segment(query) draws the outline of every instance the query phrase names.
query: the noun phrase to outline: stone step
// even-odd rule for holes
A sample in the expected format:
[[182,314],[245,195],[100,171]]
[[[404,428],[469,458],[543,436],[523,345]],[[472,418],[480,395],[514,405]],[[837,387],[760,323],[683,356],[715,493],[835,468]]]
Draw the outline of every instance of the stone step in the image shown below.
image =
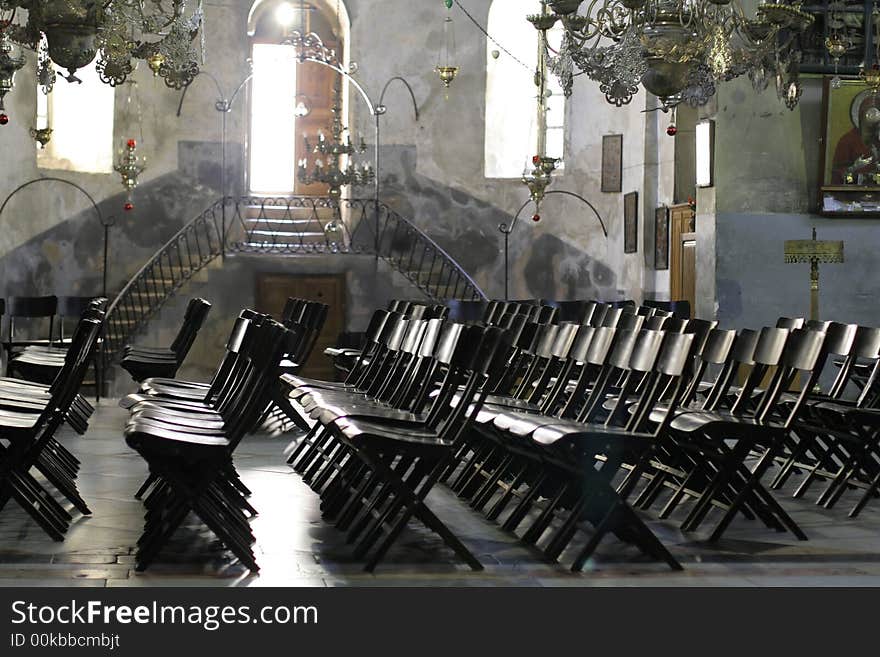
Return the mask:
[[323,219],[330,219],[335,213],[335,209],[319,207],[317,208],[292,206],[288,207],[283,205],[281,206],[249,206],[244,209],[242,213],[242,218],[246,220],[259,218],[274,219],[306,219],[315,215]]

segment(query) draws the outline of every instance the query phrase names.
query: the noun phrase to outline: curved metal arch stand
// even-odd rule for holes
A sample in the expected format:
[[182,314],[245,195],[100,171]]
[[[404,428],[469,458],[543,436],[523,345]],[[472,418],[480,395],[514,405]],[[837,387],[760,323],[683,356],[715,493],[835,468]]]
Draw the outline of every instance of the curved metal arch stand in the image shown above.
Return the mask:
[[74,188],[84,195],[90,203],[103,229],[103,261],[102,284],[102,296],[107,297],[108,262],[109,246],[109,229],[116,224],[115,215],[105,219],[97,203],[90,193],[81,186],[69,180],[56,177],[43,177],[30,180],[20,185],[7,196],[0,207],[0,218],[11,199],[20,191],[35,184],[45,182],[58,182]]
[[[509,300],[509,237],[515,228],[517,222],[522,212],[533,200],[530,198],[522,204],[509,225],[503,222],[498,225],[498,230],[504,235],[504,290],[505,300]],[[544,197],[554,194],[559,194],[572,197],[578,199],[590,208],[593,212],[598,220],[604,236],[607,240],[608,234],[607,229],[600,214],[593,204],[582,196],[576,193],[565,190],[551,190],[544,193]]]
[[[398,81],[405,86],[412,101],[415,121],[419,122],[420,114],[417,101],[411,85],[401,76],[395,76],[388,80],[382,90],[378,104],[374,104],[371,98],[359,81],[355,78],[336,61],[307,56],[295,58],[299,61],[315,63],[330,68],[339,74],[353,86],[364,101],[374,121],[375,140],[374,167],[375,172],[374,189],[374,199],[376,206],[376,232],[375,236],[377,259],[379,246],[380,163],[380,141],[381,133],[380,118],[388,111],[383,103],[386,92],[393,82]],[[226,163],[228,135],[227,130],[227,115],[232,109],[235,101],[239,94],[253,78],[253,72],[249,73],[240,83],[232,94],[227,98],[216,76],[207,71],[200,70],[196,77],[203,74],[213,81],[218,94],[218,99],[215,104],[215,109],[222,114],[221,133],[221,197],[227,199]],[[224,203],[221,210],[222,226],[222,253],[224,258],[226,251],[226,204]],[[182,92],[176,116],[180,117],[183,104],[189,85],[187,85]]]

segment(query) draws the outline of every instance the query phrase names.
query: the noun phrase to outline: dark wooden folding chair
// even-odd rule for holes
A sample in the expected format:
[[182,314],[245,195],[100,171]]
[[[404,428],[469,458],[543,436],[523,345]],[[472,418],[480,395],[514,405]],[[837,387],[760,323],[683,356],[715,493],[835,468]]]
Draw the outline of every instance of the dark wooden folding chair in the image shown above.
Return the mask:
[[204,299],[196,298],[189,302],[180,328],[173,342],[168,348],[126,345],[121,365],[138,382],[153,377],[162,377],[173,378],[182,364],[209,312],[211,304]]

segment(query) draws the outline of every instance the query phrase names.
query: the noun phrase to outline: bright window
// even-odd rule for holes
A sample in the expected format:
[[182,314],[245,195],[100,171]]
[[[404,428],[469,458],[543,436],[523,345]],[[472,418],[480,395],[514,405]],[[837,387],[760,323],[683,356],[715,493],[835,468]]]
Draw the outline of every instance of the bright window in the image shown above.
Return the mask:
[[47,96],[38,88],[37,95],[37,128],[51,126],[53,131],[50,140],[45,149],[38,149],[37,162],[39,167],[89,173],[111,173],[113,169],[113,137],[115,88],[100,81],[93,63],[77,71],[77,76],[83,83],[69,83],[59,77],[51,94]]
[[[487,30],[514,56],[530,68],[523,66],[487,39],[487,72],[485,150],[485,176],[491,178],[519,178],[531,164],[531,158],[536,152],[538,139],[537,122],[537,88],[534,83],[534,72],[537,67],[538,49],[538,31],[524,17],[541,12],[541,6],[538,0],[496,0],[490,7]],[[546,143],[548,156],[563,158],[565,100],[562,89],[554,75],[548,74],[547,86],[550,96],[547,101]],[[561,42],[562,27],[558,25],[548,33],[551,48],[558,48]]]
[[284,194],[293,192],[296,175],[295,145],[296,65],[293,46],[257,43],[253,47],[252,105],[250,150],[250,187],[253,192],[269,194]]

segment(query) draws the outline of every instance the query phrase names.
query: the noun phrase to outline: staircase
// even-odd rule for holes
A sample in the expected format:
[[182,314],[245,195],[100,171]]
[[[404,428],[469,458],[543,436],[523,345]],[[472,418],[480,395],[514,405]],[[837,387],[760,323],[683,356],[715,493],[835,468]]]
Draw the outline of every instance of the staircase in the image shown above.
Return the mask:
[[452,299],[479,300],[487,297],[454,259],[420,229],[383,204],[373,200],[353,199],[340,201],[337,208],[331,199],[323,197],[244,197],[219,200],[187,224],[161,248],[128,282],[111,303],[105,319],[104,358],[107,366],[115,360],[134,334],[152,318],[175,292],[197,277],[212,263],[221,263],[220,255],[237,253],[300,257],[323,255],[372,255],[385,261],[431,300],[439,302]]

